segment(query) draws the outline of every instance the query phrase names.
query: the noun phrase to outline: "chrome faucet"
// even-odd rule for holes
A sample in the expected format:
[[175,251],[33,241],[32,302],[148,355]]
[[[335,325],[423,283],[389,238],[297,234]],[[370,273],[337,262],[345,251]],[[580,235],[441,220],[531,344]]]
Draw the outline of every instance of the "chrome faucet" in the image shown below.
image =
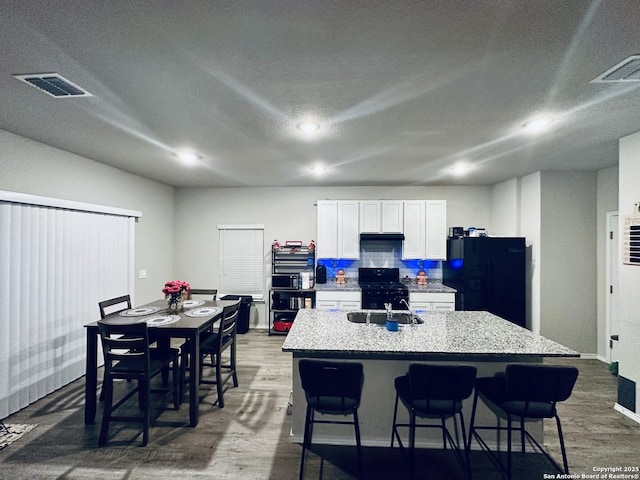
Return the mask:
[[389,320],[393,319],[392,318],[392,304],[390,303],[386,303],[384,304],[386,311],[386,318]]
[[407,301],[403,298],[402,300],[401,298],[401,303],[404,303],[411,314],[411,323],[414,324],[416,323],[416,315]]

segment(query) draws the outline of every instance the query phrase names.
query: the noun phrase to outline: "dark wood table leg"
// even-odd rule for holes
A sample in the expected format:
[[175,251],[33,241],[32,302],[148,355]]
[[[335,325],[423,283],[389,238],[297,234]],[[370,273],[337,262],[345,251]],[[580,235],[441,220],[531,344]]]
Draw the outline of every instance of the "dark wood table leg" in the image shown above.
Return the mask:
[[91,424],[95,423],[97,395],[97,341],[98,331],[97,327],[86,327],[86,363],[85,386],[85,424]]
[[200,347],[199,333],[197,330],[194,335],[188,341],[190,346],[189,357],[189,367],[190,371],[189,376],[190,395],[189,402],[189,407],[190,425],[193,427],[197,426],[199,419],[199,404],[200,362],[199,346]]

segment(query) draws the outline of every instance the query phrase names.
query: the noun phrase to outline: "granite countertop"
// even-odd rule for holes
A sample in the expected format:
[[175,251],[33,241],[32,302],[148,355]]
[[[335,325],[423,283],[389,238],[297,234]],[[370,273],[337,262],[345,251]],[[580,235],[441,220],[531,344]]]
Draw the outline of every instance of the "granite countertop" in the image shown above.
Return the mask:
[[420,314],[425,324],[415,325],[400,325],[399,332],[389,332],[383,325],[350,323],[346,317],[346,311],[327,311],[310,309],[299,311],[282,347],[283,352],[288,352],[322,356],[333,355],[363,357],[426,357],[456,354],[462,356],[489,358],[523,356],[546,357],[568,357],[579,356],[578,352],[487,312],[463,311]]
[[[327,279],[327,283],[323,284],[316,283],[314,286],[314,291],[347,291],[360,292],[361,290],[357,278],[350,278],[352,277],[346,279],[345,284],[337,284],[335,279]],[[413,281],[406,284],[408,286],[409,292],[444,293],[456,293],[456,289],[445,285],[443,283],[436,281],[431,281],[426,285],[418,285]]]

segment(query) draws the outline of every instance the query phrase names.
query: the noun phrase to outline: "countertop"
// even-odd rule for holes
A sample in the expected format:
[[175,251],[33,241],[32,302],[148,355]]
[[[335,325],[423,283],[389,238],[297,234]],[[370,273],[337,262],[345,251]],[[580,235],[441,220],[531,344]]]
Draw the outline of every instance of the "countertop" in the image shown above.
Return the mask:
[[389,332],[383,325],[350,323],[346,317],[346,311],[327,311],[311,309],[299,311],[282,347],[283,352],[313,356],[365,358],[369,357],[386,358],[430,358],[454,355],[494,360],[504,358],[531,357],[570,357],[579,356],[578,352],[487,312],[471,311],[461,311],[438,313],[426,313],[419,315],[424,321],[422,325],[400,325],[399,332]]
[[[347,278],[345,284],[337,284],[335,279],[327,279],[327,283],[323,284],[315,284],[314,289],[316,292],[323,291],[345,291],[360,292],[361,290],[357,278]],[[436,281],[431,281],[426,285],[418,285],[414,282],[410,282],[406,284],[410,292],[443,293],[456,293],[456,289],[445,285],[443,283]]]

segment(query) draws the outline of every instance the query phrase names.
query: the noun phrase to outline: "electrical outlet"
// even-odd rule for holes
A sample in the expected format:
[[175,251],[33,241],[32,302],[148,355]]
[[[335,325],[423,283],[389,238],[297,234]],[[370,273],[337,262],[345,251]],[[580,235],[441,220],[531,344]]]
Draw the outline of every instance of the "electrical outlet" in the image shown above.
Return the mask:
[[147,271],[145,269],[141,269],[139,272],[139,277],[140,279],[144,279],[147,278]]

